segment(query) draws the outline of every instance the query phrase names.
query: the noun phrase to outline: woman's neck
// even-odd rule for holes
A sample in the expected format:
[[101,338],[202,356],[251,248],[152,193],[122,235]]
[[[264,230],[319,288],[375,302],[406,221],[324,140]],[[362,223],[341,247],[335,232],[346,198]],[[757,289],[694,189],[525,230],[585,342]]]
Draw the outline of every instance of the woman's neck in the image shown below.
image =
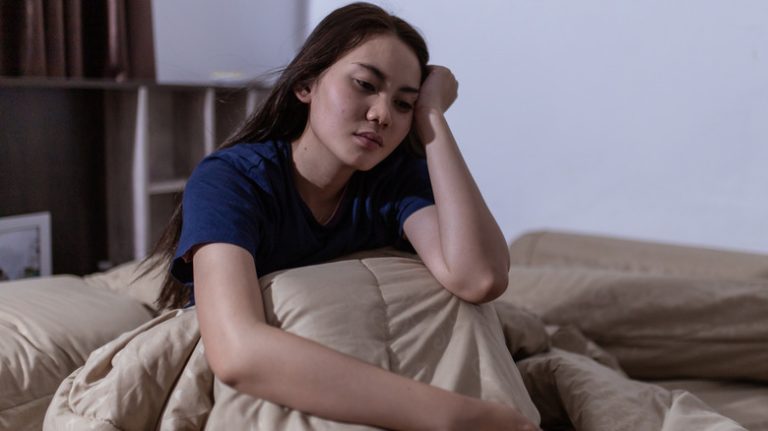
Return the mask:
[[299,139],[291,143],[292,153],[293,176],[296,187],[303,200],[313,210],[329,206],[335,206],[341,198],[345,186],[354,172],[354,169],[344,166],[325,146],[318,142],[310,142],[303,134]]

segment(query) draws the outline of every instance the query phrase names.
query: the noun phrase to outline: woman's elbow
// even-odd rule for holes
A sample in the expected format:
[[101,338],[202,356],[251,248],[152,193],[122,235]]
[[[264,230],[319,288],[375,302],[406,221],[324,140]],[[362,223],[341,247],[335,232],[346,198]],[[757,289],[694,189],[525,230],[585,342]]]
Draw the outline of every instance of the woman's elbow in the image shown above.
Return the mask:
[[[264,358],[249,352],[246,345],[233,339],[226,341],[219,339],[205,345],[205,356],[211,370],[216,378],[224,384],[242,392],[247,392],[252,394],[262,392],[270,383],[269,378],[271,373],[263,371],[267,368]],[[248,337],[238,337],[239,341]]]
[[488,302],[502,295],[506,289],[508,284],[508,272],[496,271],[498,272],[489,272],[483,275],[475,275],[471,280],[461,283],[461,287],[457,288],[454,292],[460,298],[468,302],[478,304]]
[[228,386],[236,387],[244,380],[244,367],[240,364],[239,357],[236,352],[231,352],[230,349],[223,349],[219,346],[216,348],[206,348],[205,355],[211,370],[216,378]]

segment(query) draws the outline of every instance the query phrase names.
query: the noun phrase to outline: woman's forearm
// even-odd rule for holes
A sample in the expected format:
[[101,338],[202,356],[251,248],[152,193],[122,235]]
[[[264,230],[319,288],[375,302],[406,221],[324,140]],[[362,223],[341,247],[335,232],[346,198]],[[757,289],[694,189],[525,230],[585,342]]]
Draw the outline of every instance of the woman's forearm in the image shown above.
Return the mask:
[[240,371],[230,376],[228,383],[239,391],[315,415],[337,421],[368,424],[391,429],[453,429],[452,423],[457,423],[459,419],[456,414],[470,415],[482,405],[476,400],[403,377],[333,350],[314,342],[263,324],[258,324],[245,334],[244,340],[232,354],[239,358],[246,358],[247,362],[238,367]]
[[[214,243],[201,246],[194,255],[195,285],[198,320],[208,362],[215,375],[225,383],[244,393],[332,420],[369,424],[392,429],[444,429],[454,420],[448,415],[454,412],[472,411],[478,401],[405,378],[331,349],[315,342],[270,326],[266,322],[260,286],[252,256],[245,249],[229,244]],[[468,408],[459,408],[461,404],[469,404]]]
[[512,407],[463,396],[403,377],[333,350],[315,342],[267,325],[260,287],[254,263],[248,251],[232,244],[213,243],[200,247],[194,255],[197,315],[206,358],[215,375],[225,383],[244,393],[331,420],[367,424],[391,429],[462,430],[534,429],[531,423]]
[[[425,145],[429,172],[436,204],[438,230],[443,257],[448,270],[461,284],[477,280],[480,275],[496,284],[495,291],[505,288],[509,262],[508,249],[502,233],[486,204],[464,160],[442,112],[434,110],[417,113],[420,133]],[[462,276],[472,278],[464,281]]]

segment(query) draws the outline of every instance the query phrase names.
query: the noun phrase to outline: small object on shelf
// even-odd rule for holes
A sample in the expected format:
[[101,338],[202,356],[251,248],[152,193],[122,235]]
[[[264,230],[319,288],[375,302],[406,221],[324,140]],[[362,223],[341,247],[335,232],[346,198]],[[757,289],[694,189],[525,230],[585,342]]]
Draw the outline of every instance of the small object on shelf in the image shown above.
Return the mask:
[[148,193],[151,195],[161,194],[182,192],[186,183],[186,179],[173,179],[175,180],[159,181],[150,183],[148,187]]
[[51,251],[51,219],[49,211],[0,218],[0,281],[50,275],[52,266]]
[[[57,248],[57,262],[63,271],[84,274],[94,271],[96,262],[105,259],[117,264],[146,257],[173,214],[187,179],[197,164],[226,140],[255,111],[269,90],[265,82],[210,82],[194,84],[164,84],[153,81],[116,82],[111,80],[0,77],[2,124],[25,124],[0,137],[0,146],[13,149],[12,157],[0,163],[0,171],[13,165],[13,175],[18,175],[17,165],[36,149],[47,151],[53,148],[70,161],[44,173],[63,177],[58,182],[84,192],[66,195],[77,204],[68,206],[54,201],[58,222],[73,229],[63,233],[67,238],[67,246],[76,248],[79,253],[68,253],[67,249]],[[58,121],[47,122],[27,113],[45,109],[48,105],[74,107],[56,110]],[[5,209],[19,208],[18,212],[26,212],[27,202],[7,193],[3,196]],[[45,205],[57,195],[42,191],[34,196],[34,205]],[[28,187],[47,187],[51,181],[39,181]],[[71,178],[69,168],[83,173],[83,177]],[[14,105],[21,105],[24,109],[12,110]],[[105,178],[106,185],[97,184]],[[25,142],[24,146],[15,144],[19,141]],[[81,151],[87,147],[95,151]]]

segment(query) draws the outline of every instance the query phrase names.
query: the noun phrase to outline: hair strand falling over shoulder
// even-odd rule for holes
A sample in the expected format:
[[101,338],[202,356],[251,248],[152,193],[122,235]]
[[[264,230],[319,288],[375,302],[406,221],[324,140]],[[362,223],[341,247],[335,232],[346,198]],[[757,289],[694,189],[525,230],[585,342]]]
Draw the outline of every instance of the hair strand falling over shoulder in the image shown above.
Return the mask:
[[[268,140],[282,140],[290,142],[298,138],[305,128],[308,115],[308,107],[297,99],[294,92],[297,88],[308,85],[347,52],[373,36],[384,34],[394,34],[415,52],[421,67],[422,81],[427,77],[429,56],[426,43],[417,30],[405,21],[372,4],[359,2],[347,5],[335,10],[325,17],[310,34],[293,60],[285,67],[263,103],[235,132],[220,145],[219,149],[226,148],[242,142],[257,143]],[[141,264],[147,268],[142,275],[146,274],[158,265],[168,266],[175,255],[182,230],[183,210],[180,202],[163,233],[150,254]],[[157,308],[179,308],[189,303],[191,292],[167,272],[161,292],[156,302]],[[423,154],[421,145],[412,129],[402,144],[418,154]]]

